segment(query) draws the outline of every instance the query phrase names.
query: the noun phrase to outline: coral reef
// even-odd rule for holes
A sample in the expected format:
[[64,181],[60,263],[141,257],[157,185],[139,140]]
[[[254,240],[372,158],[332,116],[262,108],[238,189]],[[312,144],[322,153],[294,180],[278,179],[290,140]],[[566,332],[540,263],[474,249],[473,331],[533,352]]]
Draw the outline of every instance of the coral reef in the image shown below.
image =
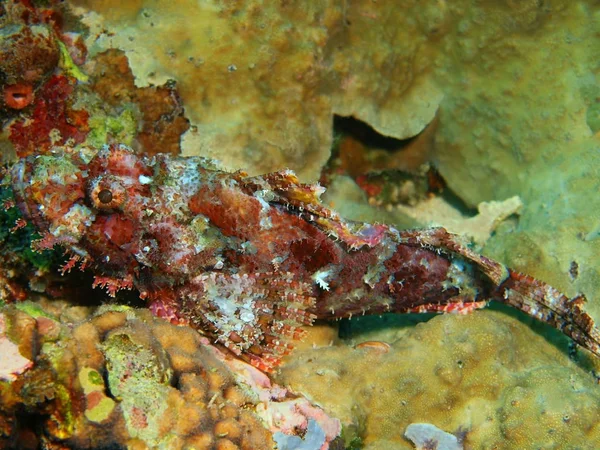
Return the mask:
[[[96,56],[90,63],[90,90],[100,98],[96,110],[103,109],[103,114],[96,114],[95,122],[92,126],[94,135],[88,142],[93,145],[100,146],[106,143],[108,135],[116,141],[134,145],[148,154],[163,153],[180,154],[180,136],[190,127],[184,115],[183,106],[175,87],[171,84],[141,88],[136,88],[127,58],[121,51],[109,50]],[[90,109],[91,98],[87,97],[79,101]],[[114,129],[120,125],[122,129]]]
[[53,21],[44,15],[44,10],[38,10],[27,5],[27,2],[6,1],[0,7],[0,121],[25,108],[33,102],[35,92],[53,72],[60,62],[60,50],[57,36]]
[[553,279],[557,285],[567,292],[582,292],[594,300],[589,303],[589,312],[596,317],[600,315],[600,265],[598,259],[600,252],[600,243],[598,231],[600,224],[600,198],[597,194],[599,156],[597,150],[600,143],[598,136],[569,143],[563,154],[550,158],[542,157],[549,163],[533,172],[530,179],[531,186],[523,190],[524,194],[521,198],[526,206],[522,210],[518,223],[509,223],[502,225],[486,247],[486,254],[499,258],[543,279]]
[[[566,22],[592,24],[592,19],[577,21],[578,14],[585,14],[587,2],[553,1],[542,6],[535,2],[480,2],[476,5],[438,1],[368,2],[335,2],[298,9],[257,0],[233,7],[216,3],[199,6],[187,1],[167,5],[151,1],[140,1],[128,8],[118,8],[110,1],[99,3],[80,0],[75,10],[92,29],[88,45],[92,53],[115,47],[124,49],[131,62],[138,86],[163,82],[172,77],[181,84],[184,103],[190,107],[189,116],[198,129],[196,141],[205,155],[218,157],[221,147],[232,150],[222,157],[228,164],[263,172],[280,168],[282,162],[297,170],[302,177],[318,175],[319,168],[302,166],[315,161],[323,163],[329,150],[331,114],[353,116],[370,124],[382,134],[399,138],[415,137],[431,121],[440,104],[445,116],[456,112],[457,98],[469,96],[471,102],[461,101],[462,105],[477,104],[478,92],[459,88],[469,78],[475,78],[483,89],[490,84],[483,76],[489,67],[504,64],[503,74],[516,70],[515,63],[528,64],[531,74],[540,66],[518,58],[537,42],[531,32],[550,36]],[[293,153],[296,147],[309,149],[304,159]],[[266,162],[253,154],[270,154],[272,162]],[[582,29],[581,34],[594,29],[590,26]],[[310,116],[313,122],[302,119],[301,115]],[[443,126],[451,126],[451,122],[443,119]],[[463,114],[465,124],[471,115]],[[592,60],[582,53],[582,60]]]
[[6,323],[5,315],[0,315],[0,348],[2,356],[0,363],[0,380],[7,381],[12,381],[16,380],[18,376],[33,365],[32,361],[22,356],[17,345],[9,340],[7,336]]
[[238,361],[232,361],[190,328],[171,325],[153,317],[145,310],[106,306],[96,309],[72,306],[65,302],[40,300],[0,309],[0,347],[3,351],[0,372],[0,448],[12,448],[18,442],[20,448],[111,448],[150,448],[243,449],[254,450],[274,448],[274,440],[293,436],[299,441],[310,440],[325,448],[339,433],[339,423],[301,397],[271,383],[264,375]]
[[[388,21],[393,30],[386,41],[380,39],[379,18],[400,11],[394,4],[382,2],[347,6],[341,1],[298,8],[258,1],[231,6],[215,3],[201,7],[190,1],[169,5],[153,2],[140,2],[115,19],[115,9],[111,2],[98,3],[79,1],[80,8],[74,9],[93,32],[87,42],[92,54],[115,46],[124,50],[131,61],[137,85],[144,86],[176,79],[193,128],[184,138],[185,154],[200,154],[222,160],[228,168],[247,168],[251,174],[272,171],[287,166],[297,171],[302,179],[317,179],[322,166],[328,159],[332,139],[331,128],[333,114],[354,115],[370,123],[381,131],[399,137],[411,137],[420,132],[432,119],[442,97],[442,92],[427,76],[429,61],[418,52],[424,39],[413,39],[420,25],[400,26]],[[101,31],[107,26],[113,31],[109,34]],[[181,27],[186,23],[194,23],[193,27]],[[393,64],[404,59],[405,64]]]
[[421,201],[438,193],[443,189],[444,183],[429,162],[432,148],[432,139],[437,124],[436,120],[414,139],[400,140],[383,136],[364,123],[350,118],[338,118],[334,123],[334,129],[340,136],[335,142],[330,160],[324,169],[319,181],[328,187],[337,176],[350,176],[368,197],[369,204],[383,207],[390,212],[395,205],[402,204],[414,206]]
[[[362,442],[364,450],[403,449],[409,450],[415,448],[402,436],[409,424],[426,422],[459,437],[466,449],[503,448],[567,448],[596,449],[600,440],[600,429],[596,419],[600,411],[600,394],[595,378],[589,374],[590,369],[600,370],[600,362],[581,354],[578,363],[568,360],[569,343],[546,327],[532,326],[502,311],[479,311],[466,316],[439,315],[422,323],[418,317],[386,315],[384,320],[353,319],[351,339],[339,340],[336,331],[325,325],[312,326],[304,342],[285,361],[274,380],[303,393],[342,421],[345,442]],[[383,352],[374,342],[387,343],[389,348]]]
[[445,432],[430,424],[416,423],[408,426],[405,432],[405,436],[413,442],[417,450],[463,450],[463,447],[459,443],[457,438],[453,435]]
[[173,83],[141,89],[136,88],[126,57],[119,50],[110,50],[88,61],[80,25],[65,11],[66,5],[53,5],[47,9],[36,7],[29,2],[11,1],[5,2],[0,19],[0,118],[3,123],[3,136],[10,144],[3,142],[2,162],[12,161],[14,152],[17,157],[47,153],[56,145],[79,145],[84,143],[99,146],[114,139],[137,147],[148,153],[167,152],[180,153],[180,135],[189,128],[188,121],[183,115],[183,107]]
[[426,226],[443,226],[451,231],[469,238],[474,244],[483,247],[488,241],[501,224],[505,223],[506,219],[521,212],[524,207],[520,197],[516,196],[502,201],[481,202],[478,206],[478,214],[468,217],[453,208],[440,197],[433,197],[411,208],[399,204],[396,209],[413,218]]
[[[382,134],[401,139],[416,136],[438,115],[431,146],[423,150],[453,191],[471,208],[484,201],[500,201],[518,194],[524,203],[520,224],[499,229],[487,250],[488,254],[547,281],[554,280],[563,291],[593,296],[600,284],[596,261],[598,217],[590,217],[590,211],[600,211],[594,183],[599,129],[596,74],[598,13],[592,0],[446,2],[440,0],[389,2],[335,1],[299,8],[256,0],[235,6],[213,1],[199,5],[191,0],[173,3],[140,0],[125,8],[113,1],[95,2],[78,0],[74,9],[92,30],[87,41],[92,55],[114,47],[123,49],[130,60],[137,85],[144,86],[176,80],[192,126],[184,137],[184,153],[212,156],[231,168],[258,174],[290,166],[303,180],[316,179],[331,150],[333,114],[352,116],[367,123]],[[578,278],[572,279],[569,270],[573,263],[581,266]],[[600,318],[600,306],[593,304],[592,312]]]
[[33,102],[31,115],[25,116],[11,123],[9,127],[10,140],[14,144],[18,157],[49,152],[54,145],[63,145],[67,143],[74,145],[84,142],[88,129],[88,112],[71,108],[71,96],[73,92],[75,81],[61,75],[54,75],[40,90],[38,98]]
[[[7,179],[0,190],[0,446],[93,448],[98,446],[303,449],[340,446],[339,425],[314,404],[342,420],[347,448],[412,448],[410,442],[428,449],[448,431],[466,448],[598,448],[598,361],[570,346],[562,336],[504,310],[438,318],[414,327],[415,318],[378,320],[400,326],[361,332],[361,321],[342,322],[341,333],[350,328],[352,341],[340,341],[331,326],[310,329],[307,343],[287,360],[275,380],[312,400],[273,384],[263,374],[209,344],[207,336],[264,370],[272,370],[304,332],[298,325],[320,318],[363,313],[364,303],[348,301],[349,293],[364,300],[363,283],[379,286],[370,312],[384,312],[391,294],[395,311],[472,309],[491,296],[544,319],[597,353],[598,335],[578,293],[597,300],[599,287],[600,198],[597,194],[599,121],[597,75],[599,14],[594,1],[341,1],[298,5],[260,1],[234,2],[73,0],[66,4],[12,0],[0,3],[0,110],[2,163],[23,157],[12,176],[23,217],[16,211]],[[400,233],[382,225],[355,228],[317,201],[322,188],[303,184],[289,172],[254,177],[287,167],[297,170],[302,181],[320,179],[333,187],[324,201],[352,218],[411,226],[441,224],[468,236],[483,253],[558,286],[573,298],[473,253],[444,232]],[[204,335],[151,318],[149,312],[108,305],[98,310],[49,301],[21,302],[35,291],[79,301],[87,297],[92,283],[123,300],[120,289],[139,289],[156,315],[199,328]],[[335,141],[336,115],[351,116],[374,128],[366,135],[347,130]],[[183,154],[216,157],[228,168],[249,171],[225,175],[215,163],[193,157],[187,165],[175,156]],[[448,287],[477,296],[440,306],[429,299],[448,301]],[[200,166],[211,179],[210,189],[191,192]],[[379,263],[392,273],[395,292],[386,292]],[[119,142],[134,148],[102,162],[107,151],[117,153]],[[436,195],[442,190],[456,196],[453,209]],[[590,315],[600,318],[600,302],[592,301]],[[87,265],[95,280],[73,269]],[[469,219],[467,210],[478,205],[480,214]],[[61,245],[72,258],[64,263]],[[96,149],[111,144],[99,158]],[[214,273],[196,276],[208,267]]]
[[[549,2],[502,2],[505,8],[513,8],[514,14],[510,34],[498,40],[498,28],[475,19],[476,9],[470,10],[464,18],[462,35],[477,35],[477,45],[465,39],[459,46],[445,47],[456,58],[453,67],[444,72],[445,96],[439,111],[440,122],[435,139],[434,162],[452,189],[468,204],[475,205],[484,200],[499,200],[518,194],[525,204],[518,224],[499,230],[486,248],[486,253],[543,279],[550,280],[566,292],[582,292],[597,299],[600,285],[598,257],[600,247],[597,240],[584,238],[598,225],[599,196],[595,195],[598,163],[598,127],[594,119],[598,105],[597,62],[600,53],[597,45],[598,11],[593,2],[583,1],[570,2],[553,1]],[[574,278],[569,274],[572,263],[581,265],[579,276]],[[600,302],[592,302],[590,309],[593,315],[600,317]]]
[[[2,53],[0,72],[0,88],[13,96],[18,108],[0,108],[0,117],[3,127],[0,142],[2,164],[11,163],[22,156],[50,154],[56,145],[102,145],[113,140],[125,141],[150,153],[158,151],[179,153],[179,135],[189,127],[174,86],[159,86],[139,89],[134,86],[127,62],[120,51],[110,51],[98,56],[92,61],[86,61],[86,49],[79,33],[72,31],[82,29],[64,10],[65,5],[52,2],[47,10],[28,2],[10,1],[2,3],[0,13],[0,49]],[[26,298],[26,289],[58,296],[77,291],[81,294],[81,285],[87,285],[88,281],[75,276],[57,283],[54,269],[63,258],[58,252],[33,253],[29,244],[38,237],[35,229],[28,225],[12,207],[13,201],[12,192],[2,173],[0,224],[1,259],[0,282],[0,301],[12,301]],[[42,33],[46,40],[35,37],[31,33]],[[89,76],[79,66],[87,63],[85,69]]]
[[61,73],[54,75],[40,89],[33,103],[31,112],[12,122],[8,125],[9,137],[19,157],[50,152],[52,146],[88,144],[99,146],[111,140],[121,140],[137,147],[150,154],[161,152],[178,154],[180,150],[180,135],[188,129],[188,122],[183,116],[183,109],[175,89],[167,86],[138,89],[134,85],[126,58],[118,51],[109,51],[97,56],[89,68],[89,81],[85,84],[77,84],[75,79]]
[[328,159],[331,142],[331,108],[329,100],[319,92],[322,57],[327,41],[327,30],[339,23],[342,8],[336,7],[329,10],[315,3],[302,8],[258,2],[246,2],[236,6],[217,3],[200,5],[190,0],[168,4],[160,2],[140,2],[124,10],[122,17],[117,17],[121,4],[110,2],[74,2],[97,10],[109,17],[101,17],[95,12],[84,13],[84,9],[74,9],[75,13],[84,14],[83,21],[90,29],[90,36],[86,42],[92,56],[109,48],[119,48],[124,50],[131,64],[137,87],[166,83],[170,79],[175,79],[192,126],[183,139],[184,154],[200,154],[221,160],[229,169],[248,168],[254,174],[263,173],[288,166],[298,170],[303,177],[317,179],[322,166]]

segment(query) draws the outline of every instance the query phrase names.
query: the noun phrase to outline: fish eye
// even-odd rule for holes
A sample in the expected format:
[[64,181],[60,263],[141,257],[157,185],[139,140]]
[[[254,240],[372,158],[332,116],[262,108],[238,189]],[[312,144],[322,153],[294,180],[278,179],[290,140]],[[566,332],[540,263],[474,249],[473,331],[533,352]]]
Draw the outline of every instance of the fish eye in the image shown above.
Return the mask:
[[113,197],[111,191],[107,189],[102,189],[98,194],[98,199],[101,203],[106,204],[108,204],[112,202]]
[[125,201],[126,197],[126,191],[118,179],[109,176],[107,177],[101,177],[93,181],[89,190],[89,196],[93,206],[100,210],[110,210],[119,209]]

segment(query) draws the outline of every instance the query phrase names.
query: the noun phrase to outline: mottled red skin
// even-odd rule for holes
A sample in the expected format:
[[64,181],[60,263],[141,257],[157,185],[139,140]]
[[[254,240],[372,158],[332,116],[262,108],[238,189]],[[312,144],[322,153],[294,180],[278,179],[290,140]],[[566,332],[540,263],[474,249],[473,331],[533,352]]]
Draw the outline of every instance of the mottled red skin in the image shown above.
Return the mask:
[[[582,309],[583,298],[569,299],[544,283],[516,273],[497,263],[470,251],[443,229],[399,231],[392,227],[345,221],[318,201],[321,187],[301,184],[290,171],[249,178],[243,172],[229,173],[218,170],[211,162],[198,158],[178,158],[160,154],[150,158],[136,155],[126,147],[113,145],[98,152],[87,164],[77,151],[56,148],[52,157],[23,159],[12,170],[13,186],[21,212],[45,234],[37,247],[64,246],[73,256],[67,270],[78,260],[95,272],[97,285],[105,286],[111,294],[120,288],[136,287],[156,314],[174,322],[192,325],[263,370],[271,370],[291,347],[290,342],[302,335],[298,325],[311,323],[314,318],[330,319],[368,313],[421,311],[467,311],[484,306],[489,299],[505,302],[555,326],[592,351],[600,354],[600,336],[589,316]],[[47,171],[54,170],[52,180],[48,180]]]
[[[340,271],[329,283],[329,290],[320,289],[314,282],[310,294],[318,300],[313,310],[319,318],[344,317],[366,311],[373,313],[388,311],[401,311],[408,306],[413,307],[434,301],[442,303],[457,294],[457,288],[443,289],[442,282],[447,280],[447,273],[450,262],[446,257],[429,250],[401,247],[385,263],[386,272],[403,281],[403,286],[392,293],[385,280],[381,280],[369,290],[371,297],[385,296],[392,299],[394,305],[387,309],[384,304],[376,302],[345,302],[341,299],[355,290],[365,287],[363,278],[369,269],[375,265],[381,252],[381,245],[391,244],[386,242],[372,247],[366,246],[354,252],[348,252],[344,242],[331,239],[324,230],[288,211],[282,205],[274,205],[268,213],[273,227],[267,230],[261,228],[259,219],[260,204],[252,195],[242,192],[232,192],[217,188],[211,190],[207,189],[192,198],[193,213],[206,215],[225,235],[252,242],[257,249],[256,254],[246,255],[233,252],[229,255],[228,263],[246,273],[264,273],[274,271],[273,259],[284,254],[287,258],[277,266],[279,271],[294,273],[300,279],[308,281],[315,272],[330,265],[338,266]],[[238,205],[246,205],[244,210],[239,213],[232,215]],[[430,267],[425,271],[421,260],[426,260]],[[335,303],[335,311],[330,311]]]

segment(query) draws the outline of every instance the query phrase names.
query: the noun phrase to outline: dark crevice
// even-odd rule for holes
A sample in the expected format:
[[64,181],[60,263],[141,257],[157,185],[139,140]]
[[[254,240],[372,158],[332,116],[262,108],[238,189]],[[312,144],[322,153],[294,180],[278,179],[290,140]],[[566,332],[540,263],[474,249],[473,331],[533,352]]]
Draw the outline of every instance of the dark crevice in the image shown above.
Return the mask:
[[447,203],[464,215],[471,217],[475,216],[479,213],[477,207],[471,207],[446,184],[444,188],[438,195]]
[[[398,139],[380,134],[367,123],[353,117],[334,116],[333,130],[338,142],[345,137],[350,137],[358,141],[368,149],[375,149],[388,151],[390,160],[397,161],[403,157],[402,152],[426,131],[427,127],[420,133],[413,137],[405,139]],[[438,171],[430,155],[423,154],[423,162],[430,167],[428,174],[430,188],[428,193],[441,197],[446,202],[466,216],[473,216],[478,214],[477,208],[467,205],[446,182]],[[332,159],[339,157],[340,145],[335,145],[332,154]],[[390,170],[396,170],[401,173],[407,173],[399,168]],[[415,158],[413,153],[409,158]]]
[[341,135],[350,136],[360,141],[364,144],[370,147],[375,147],[391,151],[399,151],[418,136],[402,140],[380,134],[376,130],[366,123],[352,117],[339,116],[335,115],[333,125],[334,135]]

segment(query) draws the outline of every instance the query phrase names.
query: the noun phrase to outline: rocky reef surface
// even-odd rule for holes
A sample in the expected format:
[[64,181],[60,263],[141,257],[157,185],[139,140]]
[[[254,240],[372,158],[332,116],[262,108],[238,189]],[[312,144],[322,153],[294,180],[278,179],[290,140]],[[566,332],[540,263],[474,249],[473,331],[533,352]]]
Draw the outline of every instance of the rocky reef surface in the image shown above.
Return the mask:
[[[506,226],[496,234],[485,251],[518,269],[552,282],[568,293],[583,292],[593,299],[600,282],[595,256],[598,252],[599,227],[597,185],[599,115],[597,77],[599,11],[594,1],[471,1],[333,2],[296,6],[257,1],[234,5],[215,3],[138,1],[124,8],[109,1],[99,2],[75,0],[76,10],[92,31],[86,41],[91,55],[112,47],[125,50],[138,86],[156,85],[175,79],[192,126],[182,139],[183,154],[200,154],[221,160],[229,167],[259,174],[289,166],[305,181],[317,179],[331,152],[333,115],[356,117],[386,136],[401,139],[416,137],[438,116],[429,142],[421,148],[452,189],[468,207],[517,195],[525,202],[518,224]],[[570,267],[578,265],[577,276],[571,276]],[[600,305],[591,308],[600,317]]]
[[588,372],[599,364],[586,358],[575,363],[567,358],[568,343],[561,337],[528,323],[523,323],[502,311],[485,311],[463,316],[437,316],[425,322],[417,317],[386,317],[382,320],[362,319],[355,323],[352,338],[342,340],[326,325],[312,328],[306,342],[285,363],[275,380],[303,393],[341,420],[346,441],[359,440],[365,449],[414,448],[403,436],[407,426],[413,423],[429,423],[458,437],[462,448],[478,449],[529,448],[572,448],[595,449],[600,441],[600,429],[594,418],[599,414],[599,392],[596,380]]
[[[10,2],[0,6],[0,106],[2,162],[50,150],[55,145],[98,146],[119,141],[141,151],[215,157],[231,169],[257,174],[290,167],[305,181],[323,180],[332,188],[325,200],[350,218],[409,226],[439,224],[469,236],[483,253],[552,284],[568,294],[584,293],[590,299],[588,310],[600,322],[600,208],[598,190],[600,176],[599,7],[594,1],[344,1],[294,3],[251,1],[235,4],[231,2],[72,0],[56,7],[55,2]],[[253,384],[194,331],[162,323],[141,309],[110,306],[81,308],[77,279],[64,280],[55,272],[60,255],[44,256],[28,251],[27,229],[10,232],[16,218],[8,210],[0,217],[2,245],[0,279],[0,445],[10,446],[17,438],[22,448],[120,448],[317,448],[333,441],[330,448],[415,448],[403,434],[410,424],[428,423],[455,435],[463,448],[599,448],[599,362],[550,329],[503,309],[480,311],[468,316],[439,316],[424,322],[413,317],[344,322],[347,338],[339,339],[337,326],[324,323],[310,329],[305,344],[288,357],[268,388],[277,412],[263,414],[266,403]],[[351,138],[333,124],[338,116],[353,116],[393,143]],[[273,426],[274,416],[292,418],[294,425]],[[341,439],[337,433],[327,415],[342,422]],[[400,189],[394,169],[409,175]],[[420,184],[437,185],[443,179],[443,195]],[[32,290],[68,300],[50,301]],[[8,299],[34,302],[4,304]],[[35,418],[35,428],[22,425]]]
[[98,309],[73,306],[61,301],[20,302],[18,307],[3,307],[0,316],[0,347],[3,351],[0,363],[0,448],[95,448],[244,449],[273,449],[278,442],[280,448],[302,448],[292,446],[295,439],[307,448],[325,447],[339,434],[340,424],[302,397],[271,383],[265,375],[249,365],[233,359],[212,346],[194,330],[169,324],[152,316],[149,311],[117,306],[105,306]]

